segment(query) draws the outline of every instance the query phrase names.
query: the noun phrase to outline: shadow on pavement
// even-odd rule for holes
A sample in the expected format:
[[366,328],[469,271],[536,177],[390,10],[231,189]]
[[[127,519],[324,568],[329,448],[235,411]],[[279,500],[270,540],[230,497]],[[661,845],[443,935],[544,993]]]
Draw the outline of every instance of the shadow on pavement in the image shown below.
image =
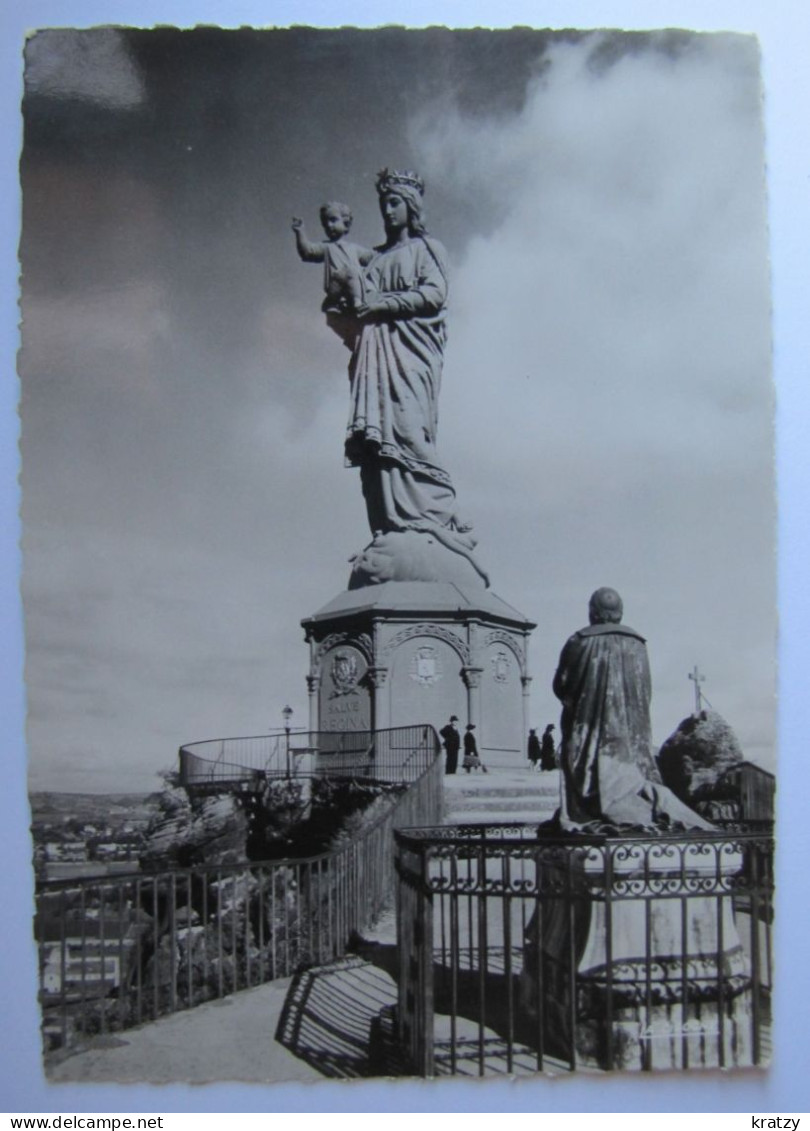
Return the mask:
[[383,970],[359,956],[349,956],[326,965],[311,968],[296,975],[288,991],[276,1031],[276,1040],[289,1051],[326,1076],[334,1078],[366,1077],[376,1073],[370,1065],[370,1031],[380,1014],[396,1002],[397,989],[393,979]]

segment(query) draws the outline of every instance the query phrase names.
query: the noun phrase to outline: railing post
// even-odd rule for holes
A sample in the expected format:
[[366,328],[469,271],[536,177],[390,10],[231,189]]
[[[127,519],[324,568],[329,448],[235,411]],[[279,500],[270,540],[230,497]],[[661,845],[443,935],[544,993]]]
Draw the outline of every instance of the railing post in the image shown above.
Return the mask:
[[98,944],[101,988],[100,1003],[100,1033],[105,1034],[107,1027],[107,1006],[105,989],[106,985],[106,968],[107,964],[106,951],[106,925],[105,886],[102,882],[99,886],[99,940]]
[[607,1040],[606,1045],[606,1064],[609,1071],[614,1068],[613,995],[613,890],[614,882],[613,859],[613,847],[608,843],[602,847],[602,864],[604,873],[605,895],[605,958],[606,974],[605,997],[605,1020]]
[[[66,987],[67,955],[66,921],[65,906],[65,892],[63,888],[60,892],[60,929],[59,952],[60,982],[59,1002],[60,1008],[60,1023],[62,1046],[67,1043],[68,1030],[67,1019],[67,991]],[[86,956],[83,949],[82,958],[83,967],[86,960]]]
[[416,1013],[417,1029],[421,1037],[419,1072],[425,1077],[432,1077],[435,1073],[433,933],[433,897],[428,885],[429,860],[427,853],[422,851],[414,946],[417,956],[418,982],[418,1005]]
[[752,973],[752,1043],[754,1064],[759,1066],[761,1059],[761,972],[759,939],[760,927],[760,872],[759,845],[750,845],[749,867],[748,867],[750,887],[750,942]]

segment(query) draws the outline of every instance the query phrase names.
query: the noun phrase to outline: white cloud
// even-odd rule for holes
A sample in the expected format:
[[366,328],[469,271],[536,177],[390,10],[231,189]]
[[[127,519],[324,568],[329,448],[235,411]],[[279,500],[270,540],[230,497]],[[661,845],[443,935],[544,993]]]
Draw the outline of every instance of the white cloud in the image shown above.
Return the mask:
[[706,37],[675,58],[651,49],[626,55],[605,70],[590,65],[602,38],[595,34],[586,44],[554,44],[522,114],[515,122],[473,120],[447,108],[433,123],[419,122],[424,175],[462,196],[487,198],[499,220],[491,234],[473,239],[453,278],[451,335],[441,410],[443,452],[457,476],[462,511],[471,510],[498,592],[541,622],[535,636],[535,720],[557,714],[548,686],[560,644],[584,618],[588,593],[600,583],[623,588],[629,619],[649,635],[658,690],[655,711],[659,742],[689,709],[687,674],[695,660],[712,668],[710,689],[753,754],[773,749],[774,589],[767,250],[764,216],[764,171],[754,47],[742,38]]

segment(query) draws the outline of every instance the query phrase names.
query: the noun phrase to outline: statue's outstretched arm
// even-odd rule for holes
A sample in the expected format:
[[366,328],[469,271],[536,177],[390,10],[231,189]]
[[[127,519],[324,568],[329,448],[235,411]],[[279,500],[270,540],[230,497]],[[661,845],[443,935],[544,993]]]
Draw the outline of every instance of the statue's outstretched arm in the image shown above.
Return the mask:
[[297,251],[302,261],[309,262],[323,262],[325,257],[325,249],[322,242],[312,242],[307,237],[302,223],[298,218],[294,218],[292,226],[295,238]]

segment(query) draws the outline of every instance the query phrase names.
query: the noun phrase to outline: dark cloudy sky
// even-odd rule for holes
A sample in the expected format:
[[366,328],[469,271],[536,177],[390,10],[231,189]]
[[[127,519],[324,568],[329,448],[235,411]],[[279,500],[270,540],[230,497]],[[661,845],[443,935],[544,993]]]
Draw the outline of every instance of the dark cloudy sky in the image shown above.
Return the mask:
[[319,203],[334,197],[353,205],[358,242],[381,240],[373,176],[382,165],[418,168],[426,181],[430,231],[448,247],[452,269],[450,334],[440,411],[440,446],[498,594],[538,623],[532,647],[533,725],[558,718],[550,683],[561,644],[585,619],[589,592],[607,583],[624,593],[627,620],[648,637],[654,672],[654,738],[662,742],[692,706],[688,670],[700,664],[708,698],[736,729],[748,758],[773,765],[775,625],[772,399],[761,93],[755,38],[727,35],[445,31],[119,31],[44,31],[29,41],[26,58],[23,241],[22,461],[29,751],[32,787],[82,790],[149,789],[184,740],[261,732],[278,725],[284,703],[305,723],[307,652],[298,623],[346,586],[348,557],[368,540],[357,474],[342,467],[347,355],[320,317],[321,273],[295,256],[289,223],[296,213],[317,233]]

